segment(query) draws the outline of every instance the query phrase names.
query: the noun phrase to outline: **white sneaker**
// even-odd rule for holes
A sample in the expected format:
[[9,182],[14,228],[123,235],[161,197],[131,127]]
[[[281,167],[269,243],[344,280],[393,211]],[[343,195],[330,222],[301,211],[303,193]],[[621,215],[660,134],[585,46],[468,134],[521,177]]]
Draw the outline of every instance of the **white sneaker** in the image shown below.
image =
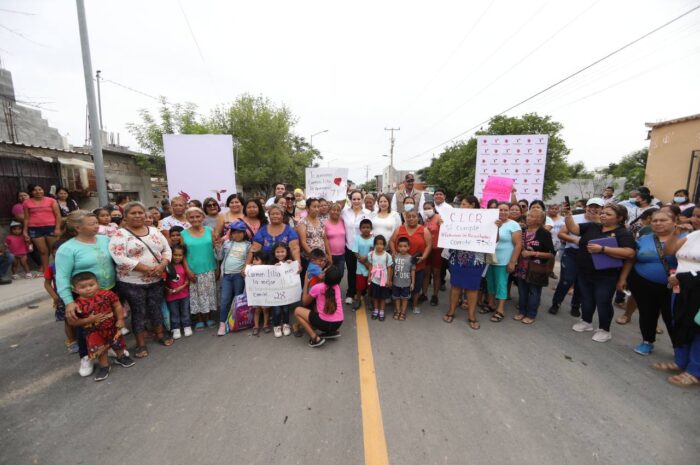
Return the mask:
[[179,339],[182,337],[181,332],[182,331],[178,328],[172,331],[172,338],[175,340]]
[[79,374],[81,377],[85,377],[89,376],[93,373],[94,369],[94,364],[92,360],[87,356],[81,358],[80,363]]
[[280,326],[276,326],[273,328],[274,332],[274,336],[277,338],[283,337],[282,336],[282,327]]
[[19,274],[13,274],[12,277],[13,280],[19,280],[20,278]]
[[611,340],[611,333],[608,331],[600,329],[597,329],[592,337],[592,340],[603,343]]
[[352,297],[347,297],[345,300],[345,304],[349,305],[353,304],[354,301]]
[[284,324],[282,327],[282,332],[284,336],[290,336],[291,334],[291,328],[289,324]]
[[573,325],[572,330],[578,332],[589,332],[594,330],[594,328],[592,324],[582,320],[577,323]]
[[184,328],[184,335],[185,337],[189,337],[192,336],[193,332],[191,327],[189,326]]
[[124,327],[120,329],[122,336],[125,336],[129,334],[130,332],[130,330]]
[[420,314],[421,312],[420,307],[416,306],[413,309],[413,313],[416,314]]

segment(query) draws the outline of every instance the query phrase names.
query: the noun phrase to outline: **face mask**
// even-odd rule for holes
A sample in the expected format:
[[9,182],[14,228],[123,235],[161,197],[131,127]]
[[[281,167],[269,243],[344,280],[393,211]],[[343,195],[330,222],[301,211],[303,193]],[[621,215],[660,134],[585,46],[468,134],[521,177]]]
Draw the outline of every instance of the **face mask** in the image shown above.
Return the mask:
[[406,206],[405,204],[404,210],[407,212],[413,211],[415,207],[413,204],[407,204]]
[[117,224],[119,226],[122,221],[122,217],[112,217],[111,219],[113,223]]
[[632,204],[636,204],[636,198],[629,198],[628,201]]
[[674,197],[673,200],[676,203],[683,204],[687,202],[687,198],[683,197]]
[[424,210],[424,212],[427,217],[428,218],[432,218],[434,216],[435,212],[434,210]]

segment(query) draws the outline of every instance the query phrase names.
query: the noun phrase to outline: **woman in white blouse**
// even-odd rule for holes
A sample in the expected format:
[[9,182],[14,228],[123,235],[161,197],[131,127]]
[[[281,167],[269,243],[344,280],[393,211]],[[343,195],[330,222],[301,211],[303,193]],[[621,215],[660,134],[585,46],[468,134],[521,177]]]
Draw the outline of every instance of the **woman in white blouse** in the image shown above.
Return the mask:
[[400,215],[396,212],[391,212],[390,201],[386,194],[381,194],[378,198],[378,211],[371,214],[370,218],[373,226],[373,236],[383,235],[387,239],[392,237],[394,233],[402,224]]
[[168,242],[162,233],[155,228],[144,225],[146,209],[141,202],[129,202],[124,207],[124,219],[119,230],[110,238],[109,251],[116,265],[118,294],[127,300],[132,311],[132,325],[137,344],[134,355],[137,359],[149,356],[145,343],[145,322],[147,318],[155,331],[155,340],[166,346],[173,345],[173,339],[165,333],[161,308],[164,292],[163,273],[171,258],[171,251]]

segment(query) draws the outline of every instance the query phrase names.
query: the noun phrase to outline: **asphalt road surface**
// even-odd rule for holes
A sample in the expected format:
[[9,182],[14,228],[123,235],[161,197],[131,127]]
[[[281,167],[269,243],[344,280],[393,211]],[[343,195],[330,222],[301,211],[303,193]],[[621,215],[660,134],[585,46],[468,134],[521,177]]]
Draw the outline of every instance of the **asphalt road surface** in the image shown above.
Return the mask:
[[539,318],[531,327],[511,320],[515,307],[507,305],[507,319],[497,324],[480,315],[481,330],[469,330],[462,310],[453,324],[441,322],[448,293],[442,292],[440,307],[424,306],[422,315],[409,314],[406,322],[368,320],[347,310],[341,338],[316,349],[307,348],[307,338],[254,336],[247,331],[217,338],[213,329],[178,341],[170,348],[150,344],[150,356],[127,370],[115,365],[108,380],[98,383],[77,374],[78,356],[65,354],[61,324],[54,322],[49,300],[36,309],[23,309],[0,315],[0,464],[36,464],[316,464],[481,464],[555,465],[574,464],[695,465],[700,462],[700,390],[676,388],[665,381],[666,375],[650,368],[652,362],[671,359],[672,351],[666,334],[660,336],[653,356],[641,357],[631,350],[640,338],[636,320],[625,327],[613,324],[613,340],[605,345],[591,341],[591,333],[578,334],[571,331],[572,319],[564,307],[557,317],[545,313],[552,293],[546,290]]

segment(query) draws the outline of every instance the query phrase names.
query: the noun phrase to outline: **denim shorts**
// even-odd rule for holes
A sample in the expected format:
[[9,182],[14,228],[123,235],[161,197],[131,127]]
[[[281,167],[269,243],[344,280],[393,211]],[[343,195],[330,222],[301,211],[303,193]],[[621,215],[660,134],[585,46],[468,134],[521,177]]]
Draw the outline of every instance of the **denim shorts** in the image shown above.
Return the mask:
[[408,300],[410,297],[410,287],[402,287],[392,286],[392,298],[395,300]]
[[55,236],[55,226],[43,226],[39,227],[28,227],[28,234],[31,239],[35,239],[47,236],[51,237]]

